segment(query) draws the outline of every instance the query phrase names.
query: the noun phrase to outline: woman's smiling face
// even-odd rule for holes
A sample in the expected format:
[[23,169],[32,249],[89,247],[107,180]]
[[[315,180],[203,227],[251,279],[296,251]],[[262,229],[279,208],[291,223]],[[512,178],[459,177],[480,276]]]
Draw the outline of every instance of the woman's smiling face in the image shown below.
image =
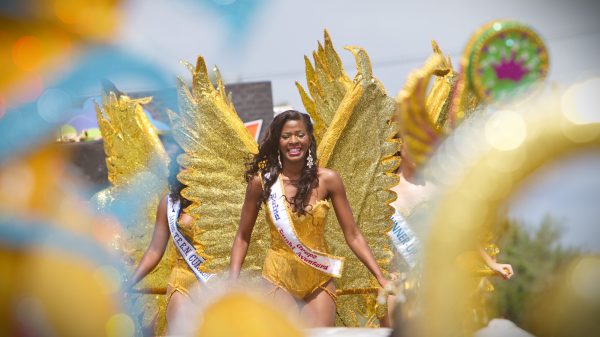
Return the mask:
[[310,143],[310,138],[303,120],[287,120],[282,128],[279,140],[279,148],[282,158],[282,162],[287,161],[291,162],[304,161],[309,149]]

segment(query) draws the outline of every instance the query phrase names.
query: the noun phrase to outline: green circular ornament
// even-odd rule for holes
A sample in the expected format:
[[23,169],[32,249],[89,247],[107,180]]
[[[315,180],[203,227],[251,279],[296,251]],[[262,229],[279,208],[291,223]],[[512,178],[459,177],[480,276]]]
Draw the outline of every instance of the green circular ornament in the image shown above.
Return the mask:
[[542,80],[547,76],[548,68],[548,55],[546,47],[539,35],[529,27],[515,21],[501,20],[491,22],[480,28],[472,37],[466,49],[464,57],[467,81],[469,86],[482,101],[489,103],[499,101],[512,96],[524,90],[533,84]]

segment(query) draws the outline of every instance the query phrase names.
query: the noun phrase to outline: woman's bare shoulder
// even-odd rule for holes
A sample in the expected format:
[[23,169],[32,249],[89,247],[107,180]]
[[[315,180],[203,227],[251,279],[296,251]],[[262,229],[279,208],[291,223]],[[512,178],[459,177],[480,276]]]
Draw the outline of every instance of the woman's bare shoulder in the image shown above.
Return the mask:
[[263,187],[262,176],[258,175],[253,176],[248,182],[246,193],[247,196],[253,196],[258,198],[262,193],[263,191]]
[[257,188],[262,190],[262,179],[261,175],[257,174],[256,174],[248,181],[248,185],[253,188]]
[[323,184],[328,190],[337,189],[341,186],[343,186],[342,180],[339,174],[334,170],[326,168],[322,168],[320,167],[318,172],[319,182]]
[[320,180],[329,181],[341,179],[338,173],[334,170],[327,168],[319,167],[318,172],[318,176]]
[[166,194],[162,196],[157,207],[158,210],[164,212],[166,212],[167,208],[167,204],[169,195],[167,192]]

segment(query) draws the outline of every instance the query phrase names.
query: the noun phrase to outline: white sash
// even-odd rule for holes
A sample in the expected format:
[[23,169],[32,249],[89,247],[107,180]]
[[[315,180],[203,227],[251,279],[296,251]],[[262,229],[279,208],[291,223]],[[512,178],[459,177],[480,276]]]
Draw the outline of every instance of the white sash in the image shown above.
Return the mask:
[[284,202],[285,198],[279,176],[271,188],[271,192],[267,204],[271,218],[279,233],[286,244],[299,259],[304,263],[322,272],[335,277],[340,277],[343,265],[343,258],[335,257],[318,252],[306,246],[299,240],[291,222],[291,218]]
[[420,249],[420,241],[410,228],[406,220],[397,209],[391,218],[394,223],[392,230],[387,233],[391,239],[396,249],[411,268],[414,268],[417,262]]
[[181,255],[189,267],[193,272],[199,281],[204,285],[215,274],[208,274],[201,271],[199,267],[205,260],[196,253],[196,249],[180,232],[177,223],[179,214],[180,204],[180,200],[173,201],[169,195],[167,198],[167,215],[169,228],[173,242]]

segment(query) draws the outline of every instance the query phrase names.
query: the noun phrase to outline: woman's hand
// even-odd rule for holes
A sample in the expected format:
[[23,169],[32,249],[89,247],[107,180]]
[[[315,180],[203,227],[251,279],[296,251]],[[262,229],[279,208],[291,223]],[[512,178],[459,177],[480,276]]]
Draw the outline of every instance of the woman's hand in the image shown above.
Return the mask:
[[381,277],[382,278],[377,279],[378,282],[381,287],[387,291],[392,285],[393,284],[392,281],[389,280],[385,278]]
[[507,280],[511,278],[514,274],[512,267],[510,264],[505,264],[494,262],[493,262],[489,264],[490,268],[505,279]]
[[389,295],[396,295],[397,291],[397,284],[395,284],[395,282],[388,279],[381,277],[383,278],[378,279],[378,282],[385,293]]
[[480,255],[483,259],[486,265],[495,272],[507,280],[511,278],[514,273],[511,264],[504,264],[496,262],[496,258],[491,256],[480,246],[478,249]]

